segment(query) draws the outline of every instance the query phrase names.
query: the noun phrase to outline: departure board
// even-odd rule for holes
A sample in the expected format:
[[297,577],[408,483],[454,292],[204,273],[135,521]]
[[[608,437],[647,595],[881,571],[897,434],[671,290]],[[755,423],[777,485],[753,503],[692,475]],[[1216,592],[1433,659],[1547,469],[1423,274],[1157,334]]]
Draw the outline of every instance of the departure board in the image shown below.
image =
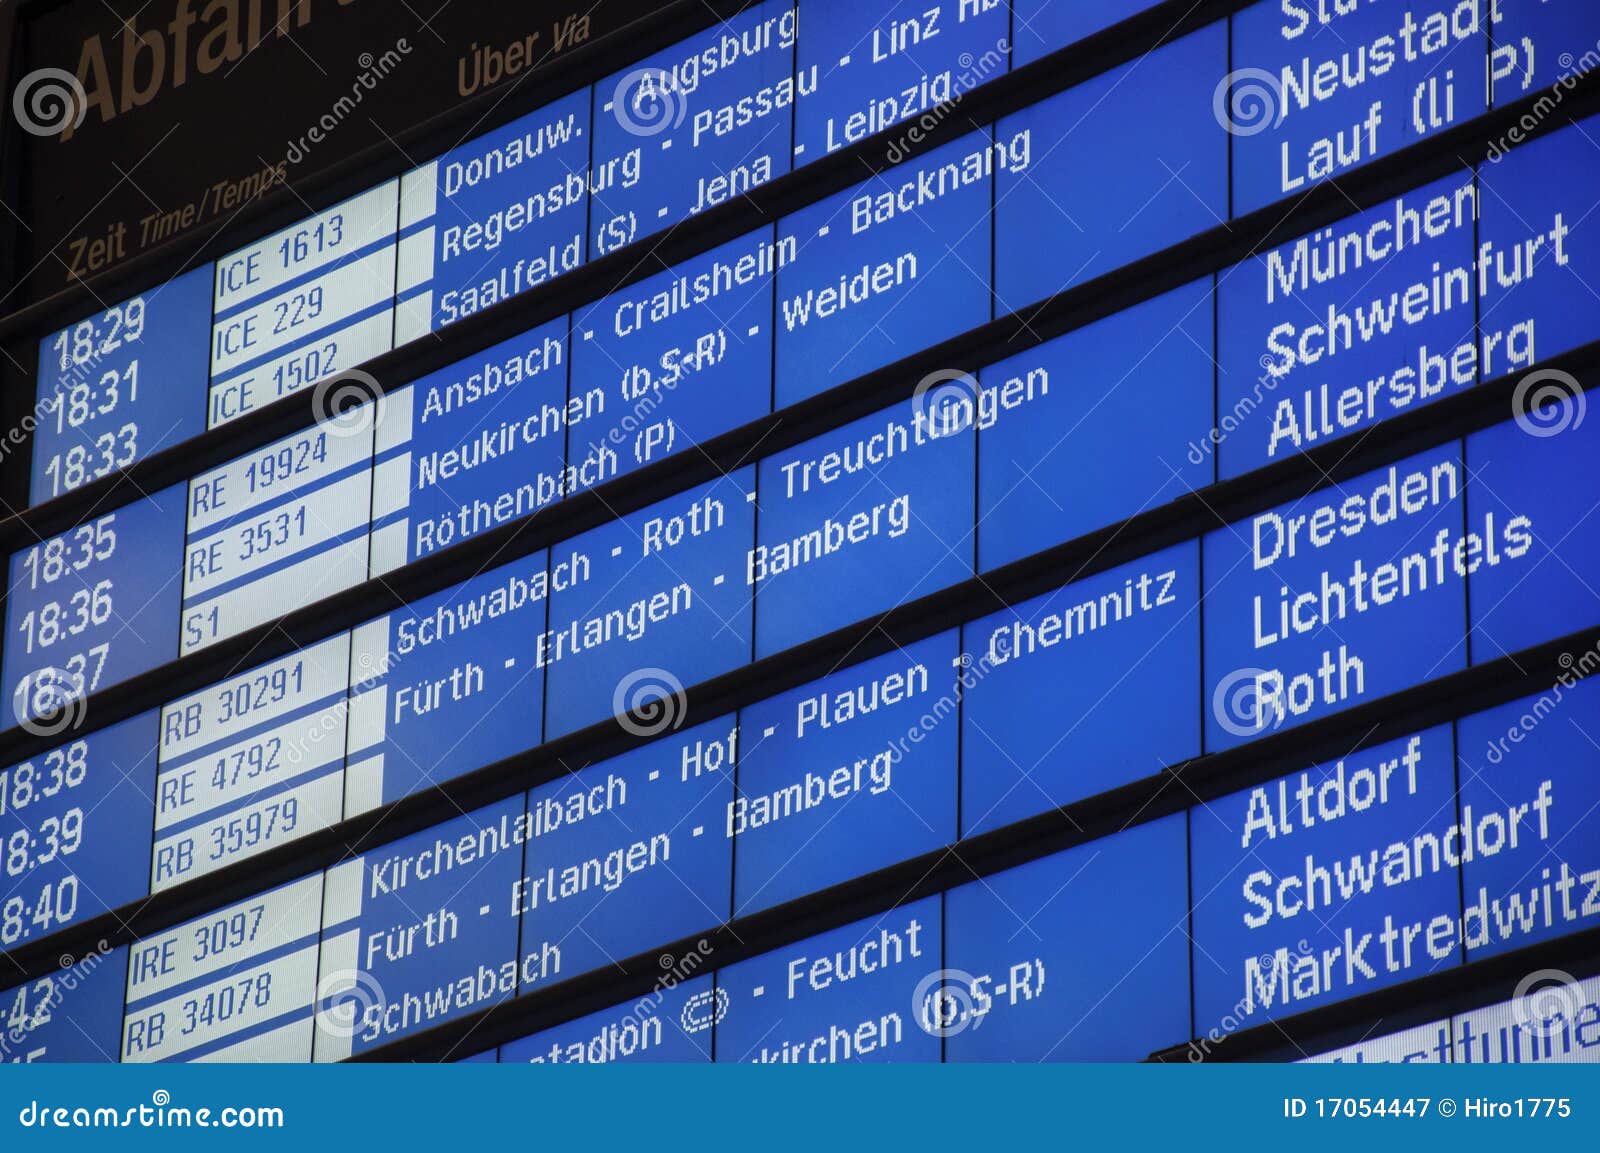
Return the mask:
[[[951,0],[893,12],[835,0],[761,0],[678,39],[605,40],[519,93],[523,49],[416,50],[488,101],[447,108],[389,157],[203,243],[179,238],[130,269],[6,322],[24,429],[0,454],[9,490],[0,776],[0,1057],[9,1062],[1113,1062],[1242,1056],[1335,1063],[1600,1061],[1600,1009],[1585,934],[1600,923],[1600,503],[1590,479],[1600,428],[1586,413],[1600,278],[1600,121],[1565,103],[1600,60],[1600,15],[1580,0],[1259,0],[1223,14],[1165,0]],[[1507,995],[1501,966],[1533,957],[1550,988]]]

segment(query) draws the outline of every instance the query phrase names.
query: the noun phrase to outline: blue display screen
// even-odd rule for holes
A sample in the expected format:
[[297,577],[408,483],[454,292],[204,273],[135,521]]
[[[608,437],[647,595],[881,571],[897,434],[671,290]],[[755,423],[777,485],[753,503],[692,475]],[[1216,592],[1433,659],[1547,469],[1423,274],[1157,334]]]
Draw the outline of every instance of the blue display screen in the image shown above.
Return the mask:
[[52,716],[46,724],[57,732],[81,719],[82,700],[95,691],[154,668],[178,655],[181,570],[174,567],[182,555],[184,532],[184,485],[162,491],[11,555],[2,682],[14,723]]
[[[1131,1061],[1186,1038],[1189,1030],[1187,903],[1183,817],[1174,815],[952,890],[945,897],[945,971],[923,1004],[925,1025],[944,1039],[946,1061]],[[1086,948],[1085,927],[1094,926],[1093,947]]]
[[1593,739],[1600,716],[1600,686],[1590,680],[1574,683],[1564,680],[1543,694],[1465,718],[1458,726],[1461,821],[1471,852],[1461,865],[1465,940],[1469,960],[1504,952],[1594,926],[1600,915],[1600,791],[1596,770],[1600,756]]
[[1234,138],[1234,211],[1246,213],[1442,131],[1487,110],[1487,5],[1440,0],[1404,5],[1330,5],[1288,0],[1282,5],[1256,4],[1235,15],[1232,25],[1232,87],[1225,95]]
[[702,442],[769,413],[771,407],[773,282],[786,253],[771,241],[771,229],[762,229],[647,279],[574,314],[573,391],[596,416],[574,431],[568,457],[591,468],[580,481],[585,488]]
[[1501,106],[1588,69],[1585,56],[1600,45],[1600,11],[1581,0],[1504,0],[1489,7],[1491,15],[1489,62],[1490,92],[1493,105]]
[[531,833],[522,797],[516,797],[406,838],[328,870],[316,1001],[315,1060],[330,1062],[508,998],[522,987],[555,977],[562,965],[561,950],[551,945],[528,966],[516,964],[518,925],[514,899],[522,847]]
[[681,692],[682,688],[745,664],[751,658],[753,606],[746,571],[754,535],[755,505],[754,468],[747,468],[579,536],[556,553],[571,552],[567,563],[586,577],[580,585],[552,592],[547,630],[539,637],[535,660],[547,671],[546,737],[557,736]]
[[1459,870],[1472,831],[1455,820],[1455,765],[1449,725],[1381,744],[1191,809],[1190,832],[1195,903],[1193,928],[1196,1035],[1254,1025],[1462,963]]
[[959,727],[955,718],[960,697],[957,635],[951,631],[914,644],[742,710],[738,797],[727,813],[727,833],[736,836],[735,913],[742,916],[940,847],[956,839],[956,771]]
[[1478,185],[1470,171],[1445,179],[1258,256],[1222,279],[1218,308],[1221,345],[1218,407],[1231,421],[1218,446],[1223,477],[1236,476],[1528,365],[1534,360],[1534,325],[1505,308],[1483,316],[1484,338],[1476,338]]
[[606,395],[589,389],[568,397],[566,322],[556,321],[536,328],[386,396],[381,407],[376,434],[372,498],[371,575],[380,575],[545,507],[568,494],[573,485],[565,469],[567,435],[580,436],[606,412]]
[[1212,425],[1213,315],[1210,285],[1198,282],[981,370],[978,380],[978,568],[983,572],[1178,498],[1213,482],[1209,455],[1195,444],[1195,432]]
[[544,630],[551,590],[581,588],[586,580],[582,559],[572,555],[550,566],[542,550],[355,628],[352,638],[346,804],[353,816],[534,746],[540,738],[545,674],[538,659],[538,640]]
[[[794,58],[799,12],[794,2],[767,0],[719,25],[595,84],[594,145],[597,175],[616,169],[618,177],[595,191],[591,220],[597,255],[723,202],[790,171],[790,139],[796,90]],[[630,167],[636,172],[632,184],[623,179]]]
[[1156,6],[1162,0],[1098,0],[1093,4],[1065,4],[1050,0],[1012,0],[1015,59],[1017,66],[1030,62],[1111,26],[1144,10]]
[[70,1062],[87,1063],[116,1061],[118,1049],[118,1032],[129,949],[125,946],[96,952],[75,961],[65,959],[63,969],[0,992],[0,1016],[7,1024],[0,1036],[0,1063]]
[[[1482,307],[1484,315],[1526,327],[1531,359],[1546,359],[1597,338],[1595,312],[1583,303],[1591,300],[1592,270],[1600,265],[1600,240],[1581,224],[1591,205],[1578,189],[1593,187],[1600,165],[1589,142],[1600,119],[1592,118],[1510,151],[1479,167],[1483,206],[1479,240],[1493,255],[1493,264],[1484,267]],[[1593,40],[1585,39],[1582,48],[1593,52]],[[1562,172],[1561,180],[1547,179],[1550,172]]]
[[972,574],[974,436],[971,404],[962,405],[947,394],[930,394],[866,418],[761,462],[760,471],[761,515],[749,572],[757,593],[756,648],[759,657],[788,648],[867,615],[885,611],[952,584]]
[[4,851],[0,897],[0,945],[9,950],[145,896],[144,878],[150,858],[151,797],[155,780],[155,713],[146,713],[0,770],[0,848]]
[[712,976],[690,979],[655,991],[639,1001],[598,1012],[500,1047],[497,1059],[505,1063],[600,1064],[631,1062],[699,1062],[712,1060],[712,1016],[717,1001]]
[[[1030,162],[997,171],[995,182],[995,307],[998,314],[1014,311],[1224,222],[1228,214],[1227,136],[1212,113],[1211,98],[1217,79],[1226,73],[1226,25],[1208,27],[996,123],[996,141],[1029,141]],[[1093,179],[1083,179],[1087,157],[1093,157]],[[1109,105],[1116,114],[1100,114]]]
[[1009,31],[1008,5],[1002,0],[942,0],[911,9],[883,11],[837,0],[803,0],[806,33],[800,39],[797,65],[801,86],[797,113],[794,152],[797,164],[812,160],[955,100],[984,78],[1005,71]]
[[1466,667],[1466,572],[1473,561],[1526,571],[1524,530],[1505,518],[1479,521],[1466,517],[1467,476],[1459,445],[1453,442],[1209,534],[1204,541],[1207,712],[1206,748],[1221,749]]
[[727,1008],[716,1028],[717,1061],[765,1064],[938,1061],[941,1040],[918,1022],[924,978],[941,970],[941,897],[931,897],[723,969],[718,974],[718,988],[727,992]]
[[1540,421],[1537,412],[1467,437],[1465,459],[1472,472],[1467,492],[1468,521],[1485,539],[1484,552],[1468,560],[1472,658],[1478,664],[1576,630],[1600,619],[1600,597],[1590,575],[1600,554],[1600,525],[1593,520],[1594,501],[1572,479],[1588,468],[1600,441],[1600,428],[1581,419],[1582,396],[1570,392],[1558,378],[1549,410],[1557,423]]
[[[964,626],[962,821],[964,836],[979,833],[1152,774],[1199,751],[1200,636],[1198,547],[1187,543],[1062,588]],[[1036,725],[1029,719],[1045,714],[1055,719],[1051,725]],[[1151,710],[1152,699],[1173,705]]]
[[727,915],[733,839],[722,826],[732,797],[737,731],[731,718],[691,728],[611,760],[595,764],[529,792],[528,807],[532,832],[525,853],[523,877],[513,893],[513,905],[523,918],[522,949],[525,958],[558,949],[566,976],[592,970],[721,923]]
[[397,344],[426,335],[578,267],[586,258],[586,217],[591,181],[598,196],[604,188],[637,186],[641,176],[638,163],[624,164],[621,157],[590,175],[589,94],[583,89],[456,148],[401,179],[395,333]]
[[776,365],[776,404],[782,408],[909,354],[947,335],[977,326],[990,318],[989,277],[991,243],[987,217],[997,172],[1025,173],[1031,164],[1032,142],[1027,129],[992,136],[988,130],[969,135],[785,218],[778,227],[778,248],[784,256],[777,283],[779,329]]
[[207,265],[46,337],[40,344],[30,502],[39,503],[72,490],[204,431],[203,408],[209,370],[204,350],[209,338],[211,279]]

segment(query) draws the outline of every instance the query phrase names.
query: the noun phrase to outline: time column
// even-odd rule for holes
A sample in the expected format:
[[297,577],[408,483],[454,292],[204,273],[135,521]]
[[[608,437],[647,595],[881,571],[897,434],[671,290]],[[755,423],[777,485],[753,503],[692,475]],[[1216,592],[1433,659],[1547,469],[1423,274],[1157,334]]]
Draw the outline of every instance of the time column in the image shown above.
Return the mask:
[[30,504],[37,504],[67,493],[204,431],[213,267],[207,264],[46,336],[40,343],[35,410],[32,415],[33,449]]
[[184,546],[186,486],[180,484],[150,495],[13,554],[10,559],[5,638],[0,678],[6,697],[0,728],[21,725],[40,737],[60,735],[82,723],[86,696],[145,672],[177,656]]

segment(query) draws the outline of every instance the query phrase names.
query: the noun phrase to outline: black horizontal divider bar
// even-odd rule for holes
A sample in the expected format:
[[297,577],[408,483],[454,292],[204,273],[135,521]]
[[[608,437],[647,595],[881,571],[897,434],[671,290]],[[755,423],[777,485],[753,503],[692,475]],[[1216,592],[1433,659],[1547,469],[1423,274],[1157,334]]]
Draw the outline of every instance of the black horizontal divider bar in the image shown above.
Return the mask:
[[1401,982],[1387,987],[1225,1035],[1205,1036],[1152,1053],[1146,1060],[1163,1063],[1238,1062],[1317,1054],[1368,1038],[1345,1036],[1352,1025],[1369,1026],[1371,1039],[1511,999],[1523,977],[1542,971],[1555,971],[1580,979],[1600,973],[1600,926],[1591,928]]
[[[734,470],[822,434],[913,395],[918,380],[933,370],[973,371],[1218,271],[1301,234],[1325,226],[1483,159],[1504,131],[1532,112],[1537,94],[1428,142],[1416,144],[1337,186],[1320,184],[1292,206],[1270,206],[954,337],[794,405],[487,532],[90,696],[84,708],[97,730],[434,593],[492,567],[515,560]],[[1292,476],[1318,477],[1348,460],[1343,439],[1206,491],[1213,508],[1235,491],[1293,490]],[[1425,439],[1454,413],[1479,405],[1494,388],[1482,387],[1404,415],[1351,438],[1362,449],[1410,433]],[[28,546],[79,521],[34,523],[96,485],[0,523],[0,549]],[[1600,105],[1599,69],[1563,98],[1561,116],[1546,115],[1529,137],[1550,132]],[[228,427],[201,437],[210,446],[203,460],[195,441],[142,463],[163,462],[176,452],[186,460],[181,480],[235,455],[211,440]],[[0,763],[14,763],[58,745],[15,727],[0,732]],[[261,415],[285,422],[277,437],[308,426],[312,397],[301,394],[273,405]],[[1113,538],[1157,524],[1165,513],[1160,509],[1115,528]],[[440,354],[441,342],[425,340],[391,355]],[[104,482],[145,488],[139,466]],[[101,516],[117,507],[108,490],[92,511]],[[1248,512],[1271,506],[1244,501],[1237,506]],[[1511,412],[1507,377],[1503,413]],[[514,334],[524,323],[502,320]],[[304,420],[290,420],[289,404]]]
[[[459,1058],[648,993],[671,966],[662,958],[680,960],[695,951],[704,959],[700,974],[807,938],[945,890],[1174,813],[1313,763],[1321,754],[1345,755],[1460,714],[1453,709],[1472,711],[1549,687],[1562,674],[1574,675],[1561,656],[1600,645],[1600,628],[1588,628],[1551,642],[1387,697],[1236,749],[1200,757],[1119,788],[953,844],[773,908],[729,922],[655,950],[515,998],[375,1048],[352,1059],[366,1061],[443,1060]],[[1337,1006],[1329,1006],[1327,1017],[1338,1020]],[[1577,936],[1600,937],[1600,928]],[[1259,1026],[1262,1041],[1272,1026]]]
[[[925,131],[916,120],[894,126],[582,266],[437,332],[408,343],[359,366],[388,392],[542,324],[580,310],[615,292],[744,235],[881,172],[1117,66],[1248,5],[1250,0],[1174,0],[979,86],[948,106],[950,111]],[[0,553],[23,548],[153,492],[181,482],[315,423],[316,389],[308,388],[44,503],[0,519]],[[57,309],[48,324],[33,319],[25,328],[35,340],[71,318]],[[31,313],[0,320],[0,340]],[[341,192],[330,204],[376,183],[369,168],[362,187]],[[284,224],[305,216],[306,206],[297,200],[298,213]],[[548,93],[525,110],[532,111],[554,96]],[[120,299],[126,292],[99,294],[105,300]]]
[[[685,691],[679,728],[696,725],[1074,581],[1143,557],[1323,487],[1508,419],[1519,377],[1507,376],[1198,492],[695,685]],[[131,941],[361,853],[652,741],[630,733],[613,717],[155,895],[151,895],[10,952],[4,976],[19,980],[49,972],[62,954],[79,956],[102,940],[113,945]],[[1170,780],[1192,799],[1212,777],[1227,784],[1215,796],[1288,772],[1295,763],[1310,763],[1548,687],[1559,674],[1538,672],[1572,646],[1558,643],[1502,658],[1250,743],[1170,770]],[[1600,376],[1600,340],[1542,364],[1579,380]],[[31,738],[39,753],[64,742]],[[169,700],[184,694],[165,680]]]

